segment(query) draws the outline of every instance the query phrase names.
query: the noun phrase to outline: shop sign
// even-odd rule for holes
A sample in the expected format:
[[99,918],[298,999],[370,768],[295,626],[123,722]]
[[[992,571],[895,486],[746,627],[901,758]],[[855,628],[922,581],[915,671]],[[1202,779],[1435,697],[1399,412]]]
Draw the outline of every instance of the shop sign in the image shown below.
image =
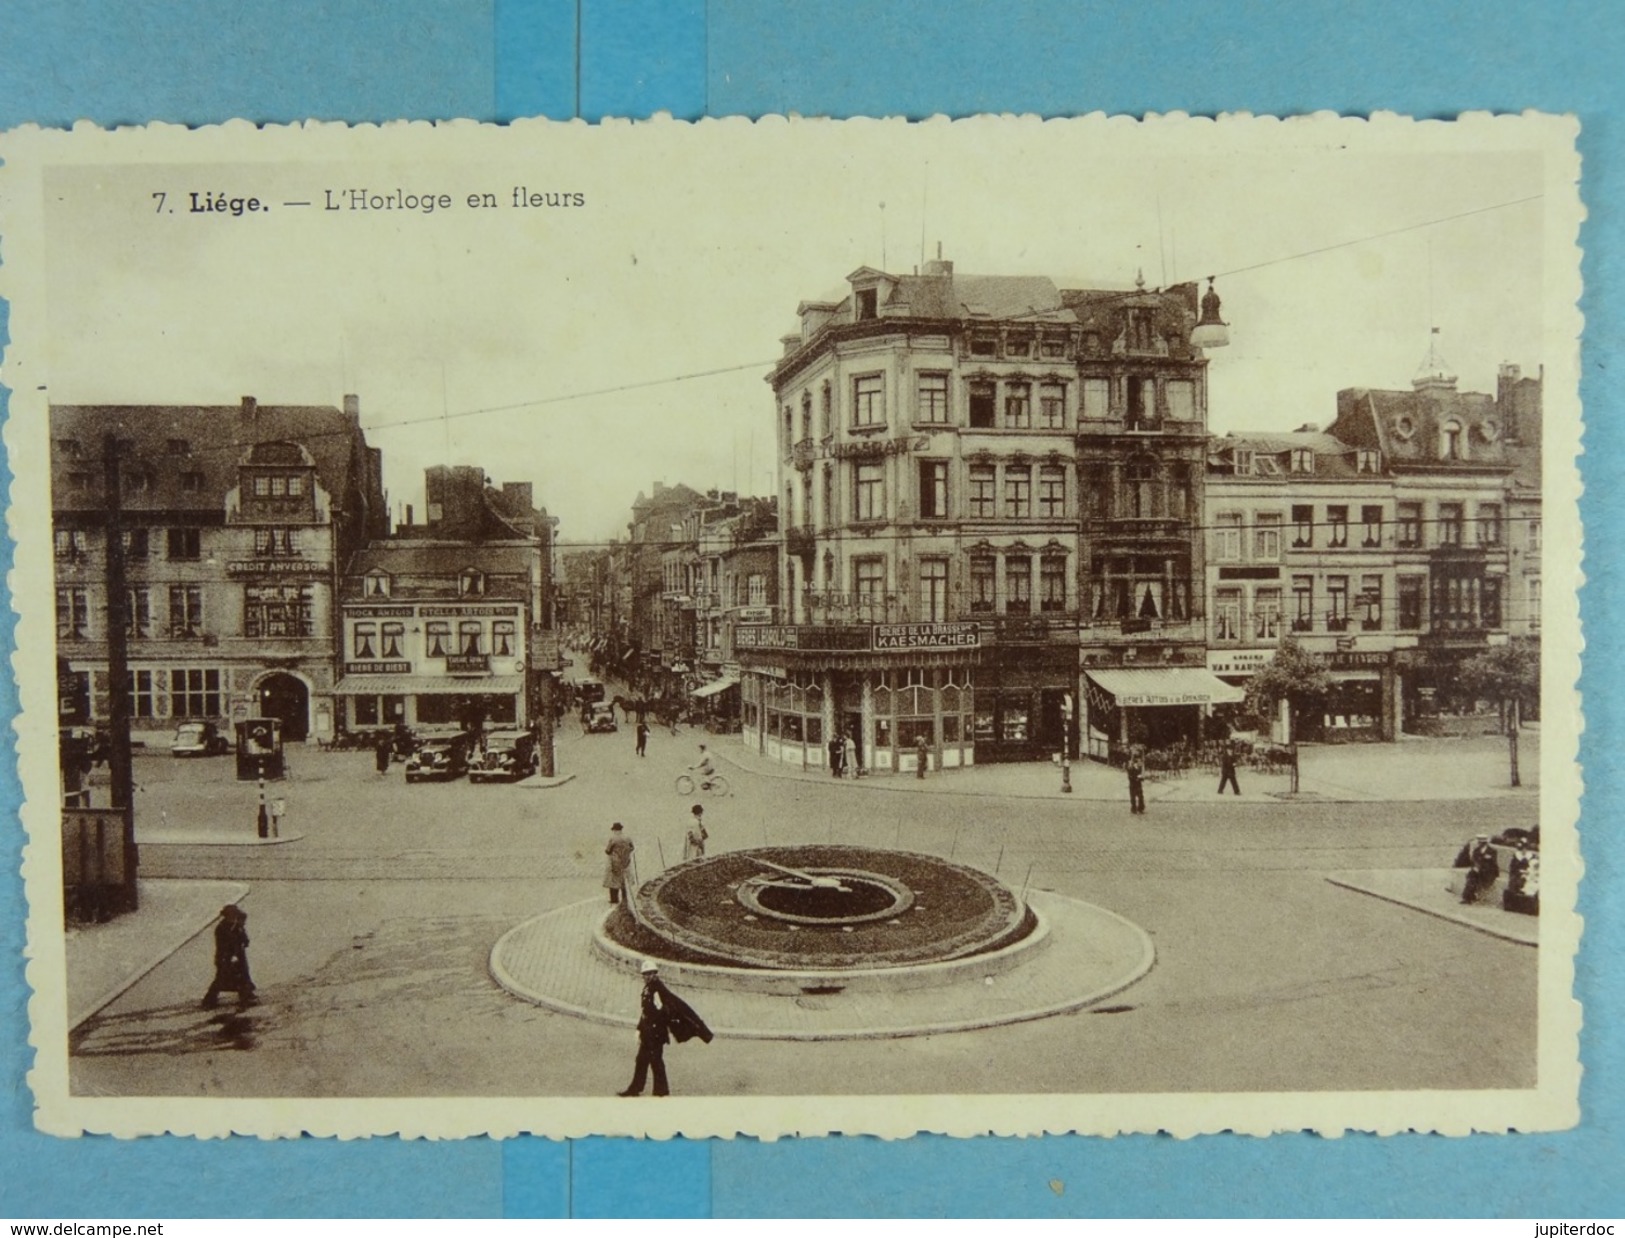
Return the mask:
[[227,574],[234,577],[291,576],[321,577],[327,574],[329,566],[304,559],[265,559],[261,560],[228,561],[226,565]]
[[1210,672],[1219,675],[1251,675],[1271,660],[1274,654],[1274,649],[1261,650],[1210,650],[1207,655],[1207,667]]
[[460,605],[458,606],[424,606],[419,609],[419,614],[425,617],[513,616],[518,614],[518,606],[474,605]]
[[351,606],[345,608],[346,615],[353,618],[409,618],[413,616],[413,610],[411,606]]
[[928,623],[899,625],[878,625],[874,628],[873,641],[875,650],[924,650],[974,648],[980,646],[980,626],[974,623]]
[[740,624],[771,624],[773,617],[773,608],[764,606],[741,607],[736,613],[736,622]]
[[464,655],[448,655],[445,659],[446,670],[448,674],[469,673],[487,674],[490,669],[488,655],[481,655],[462,654]]
[[551,630],[532,628],[532,651],[533,665],[538,669],[559,669],[563,663],[561,641],[558,633]]
[[359,662],[345,662],[344,667],[344,675],[386,675],[409,674],[413,668],[409,661],[361,661]]
[[1326,655],[1326,661],[1332,670],[1371,668],[1383,668],[1389,665],[1390,656],[1387,652],[1371,651],[1350,651],[1340,650]]

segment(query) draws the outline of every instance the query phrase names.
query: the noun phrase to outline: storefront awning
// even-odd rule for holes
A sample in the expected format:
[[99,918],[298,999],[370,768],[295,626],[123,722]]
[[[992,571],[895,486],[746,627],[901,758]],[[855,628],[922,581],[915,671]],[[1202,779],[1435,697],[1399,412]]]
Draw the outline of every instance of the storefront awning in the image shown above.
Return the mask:
[[461,679],[436,676],[349,676],[340,679],[333,690],[338,695],[514,695],[523,690],[523,678],[518,675],[498,675]]
[[1086,670],[1087,678],[1113,697],[1119,707],[1202,705],[1237,703],[1245,699],[1244,691],[1226,683],[1207,670],[1198,668],[1159,667],[1130,669]]
[[734,676],[723,676],[693,690],[689,695],[694,698],[707,698],[718,694],[732,687],[737,687],[740,682],[739,678]]

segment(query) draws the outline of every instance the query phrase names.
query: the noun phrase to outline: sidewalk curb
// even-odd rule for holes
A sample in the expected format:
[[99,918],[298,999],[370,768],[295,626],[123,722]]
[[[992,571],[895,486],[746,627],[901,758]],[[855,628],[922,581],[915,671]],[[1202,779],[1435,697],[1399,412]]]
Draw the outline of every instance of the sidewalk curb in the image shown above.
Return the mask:
[[[1106,796],[1084,794],[1038,793],[1015,790],[985,791],[980,789],[932,786],[918,787],[890,785],[892,779],[905,778],[901,774],[838,780],[874,791],[909,794],[948,795],[1005,799],[1110,803],[1126,798],[1126,794]],[[1308,786],[1296,793],[1269,793],[1274,802],[1327,804],[1434,803],[1455,803],[1508,798],[1510,792],[1498,790],[1462,798],[1420,799],[1385,799],[1374,796],[1358,796],[1345,792],[1322,792]],[[810,783],[836,781],[790,770],[760,769],[736,758],[734,753],[715,745],[708,750],[742,773],[773,780]],[[1265,801],[1233,797],[1228,800],[1168,799],[1168,782],[1149,781],[1148,800],[1155,802],[1221,804],[1231,807],[1252,807]],[[957,777],[965,772],[961,770],[933,772],[929,781]]]
[[1510,943],[1538,949],[1539,942],[1514,935],[1458,914],[1373,889],[1366,885],[1357,884],[1353,879],[1327,874],[1324,879],[1334,886],[1356,892],[1442,920],[1453,923]]

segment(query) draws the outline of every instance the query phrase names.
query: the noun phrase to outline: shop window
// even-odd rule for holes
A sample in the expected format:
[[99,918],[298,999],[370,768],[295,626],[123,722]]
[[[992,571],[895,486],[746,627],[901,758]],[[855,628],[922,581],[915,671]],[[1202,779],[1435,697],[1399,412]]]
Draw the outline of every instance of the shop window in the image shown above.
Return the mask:
[[424,624],[427,657],[447,658],[451,651],[451,626],[448,620],[428,620]]
[[1279,512],[1257,512],[1254,519],[1253,556],[1257,562],[1279,562],[1281,549],[1281,531],[1282,517]]
[[1005,469],[1004,483],[1005,503],[1005,517],[1012,519],[1025,519],[1031,516],[1031,492],[1032,478],[1030,466],[1010,466]]
[[972,733],[973,739],[978,742],[991,741],[996,738],[995,725],[996,714],[991,701],[984,702],[980,697],[973,712]]
[[1031,558],[1027,556],[1007,556],[1005,562],[1005,614],[1030,614],[1032,610],[1032,589]]
[[1417,631],[1423,627],[1423,603],[1425,578],[1420,576],[1400,576],[1397,583],[1397,621],[1399,629],[1407,631]]
[[917,377],[916,421],[925,424],[945,424],[949,422],[948,407],[949,375],[945,372],[920,372]]
[[1005,396],[1005,429],[1031,429],[1031,388],[1028,382],[1012,382],[1006,385]]
[[798,743],[803,742],[803,736],[802,715],[784,712],[781,716],[781,738],[786,741]]
[[884,392],[884,376],[880,374],[854,376],[852,383],[853,411],[852,425],[857,428],[866,428],[882,426],[886,423]]
[[972,464],[969,469],[969,508],[971,518],[990,519],[996,515],[996,471],[993,465]]
[[913,751],[922,737],[929,746],[935,746],[935,730],[931,716],[921,718],[898,718],[897,723],[897,732],[899,744],[904,752]]
[[1313,507],[1308,505],[1292,505],[1291,516],[1293,527],[1293,539],[1292,544],[1294,548],[1307,548],[1313,546],[1313,532],[1314,522]]
[[970,561],[969,575],[971,586],[970,608],[972,612],[991,613],[995,607],[995,593],[996,565],[993,556],[973,556]]
[[1339,549],[1346,548],[1348,543],[1349,508],[1345,505],[1333,505],[1327,507],[1328,543],[1329,548]]
[[379,698],[372,695],[364,695],[352,697],[352,709],[353,725],[358,727],[379,725],[380,719]]
[[972,429],[993,429],[996,424],[996,384],[991,381],[979,380],[970,383],[968,397],[969,424]]
[[149,670],[130,670],[127,677],[130,713],[133,718],[144,719],[153,719],[161,716],[159,708],[162,684],[161,672]]
[[942,719],[942,741],[943,745],[957,744],[961,742],[962,728],[962,721],[960,715],[956,714],[945,714]]
[[874,728],[874,741],[876,749],[889,749],[893,748],[892,735],[892,720],[888,717],[876,717]]
[[1029,714],[1024,700],[1007,696],[1002,698],[1000,737],[1004,742],[1015,743],[1025,743],[1029,738]]

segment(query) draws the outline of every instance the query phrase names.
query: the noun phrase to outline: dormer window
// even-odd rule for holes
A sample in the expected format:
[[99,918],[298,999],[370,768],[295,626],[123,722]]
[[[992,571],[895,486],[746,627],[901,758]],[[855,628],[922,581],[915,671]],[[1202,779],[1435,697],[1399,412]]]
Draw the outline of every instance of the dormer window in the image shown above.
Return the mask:
[[363,589],[364,596],[369,597],[387,598],[391,596],[391,577],[387,573],[380,571],[369,572],[364,578]]
[[1360,448],[1357,452],[1357,472],[1363,474],[1375,474],[1381,471],[1381,451],[1374,448]]
[[855,295],[856,311],[856,320],[861,321],[871,320],[878,317],[878,290],[874,288],[858,290]]
[[459,575],[459,596],[483,596],[486,591],[486,581],[483,573],[475,569],[466,569]]
[[1291,452],[1291,471],[1295,473],[1312,474],[1315,470],[1314,451],[1310,448],[1294,448]]
[[1251,448],[1235,448],[1233,454],[1233,474],[1240,476],[1253,474],[1254,455]]
[[1442,424],[1440,434],[1440,454],[1442,459],[1452,461],[1465,460],[1466,447],[1462,424],[1458,420],[1451,419]]
[[970,341],[970,354],[975,357],[983,357],[988,358],[997,356],[998,346],[997,338],[990,336],[977,336]]

